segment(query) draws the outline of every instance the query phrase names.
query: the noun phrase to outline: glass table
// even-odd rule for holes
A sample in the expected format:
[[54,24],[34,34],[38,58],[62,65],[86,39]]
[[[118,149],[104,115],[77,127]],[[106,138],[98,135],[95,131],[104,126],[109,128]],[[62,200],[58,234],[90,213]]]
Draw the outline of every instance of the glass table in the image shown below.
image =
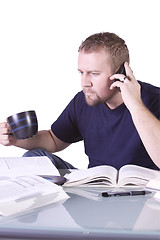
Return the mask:
[[0,217],[0,239],[45,239],[90,239],[94,240],[107,239],[114,240],[119,239],[129,239],[160,240],[160,201],[155,200],[153,193],[143,196],[134,196],[102,197],[101,193],[104,189],[67,188],[66,188],[65,190],[70,197],[64,202],[55,203],[20,214],[8,217]]

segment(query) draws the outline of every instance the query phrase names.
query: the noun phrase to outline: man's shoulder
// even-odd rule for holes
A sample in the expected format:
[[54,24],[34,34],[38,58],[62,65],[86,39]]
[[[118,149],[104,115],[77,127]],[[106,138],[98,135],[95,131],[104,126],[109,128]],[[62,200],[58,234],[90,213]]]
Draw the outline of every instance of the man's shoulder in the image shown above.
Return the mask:
[[84,95],[83,91],[81,91],[77,92],[77,93],[74,97],[74,99],[80,100],[81,102],[81,100],[84,101]]
[[156,95],[160,94],[160,87],[155,86],[149,83],[139,81],[140,84],[142,88],[142,90],[144,93],[153,94],[158,94]]
[[78,106],[78,108],[84,106],[82,107],[86,106],[85,98],[84,95],[83,91],[81,91],[77,93],[72,100],[74,104],[74,108],[75,106],[77,108]]
[[141,86],[141,95],[143,102],[148,109],[155,115],[159,118],[160,116],[160,110],[159,106],[160,96],[160,88],[155,86],[148,83],[143,82],[139,82]]

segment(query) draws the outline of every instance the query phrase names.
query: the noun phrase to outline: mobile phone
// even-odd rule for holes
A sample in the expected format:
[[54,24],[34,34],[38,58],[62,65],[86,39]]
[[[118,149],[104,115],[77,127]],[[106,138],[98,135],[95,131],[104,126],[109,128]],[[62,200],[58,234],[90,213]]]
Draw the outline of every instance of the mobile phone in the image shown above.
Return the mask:
[[[126,77],[126,70],[125,72],[124,62],[117,71],[116,74],[124,74]],[[115,79],[112,81],[116,82],[117,81],[121,81],[119,79]],[[118,86],[117,89],[121,92],[120,88]]]
[[[124,62],[120,67],[116,73],[117,74],[122,74],[126,75],[125,67],[124,66]],[[116,80],[116,79],[115,78],[115,80]]]

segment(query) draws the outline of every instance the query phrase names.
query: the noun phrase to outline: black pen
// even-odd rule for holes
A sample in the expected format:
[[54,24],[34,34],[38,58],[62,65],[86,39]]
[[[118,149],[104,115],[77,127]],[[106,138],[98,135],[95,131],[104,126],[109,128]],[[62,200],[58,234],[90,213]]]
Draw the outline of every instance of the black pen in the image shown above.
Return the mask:
[[121,196],[131,196],[144,195],[152,193],[150,191],[146,191],[142,190],[144,191],[134,191],[120,192],[103,192],[102,195],[104,197]]

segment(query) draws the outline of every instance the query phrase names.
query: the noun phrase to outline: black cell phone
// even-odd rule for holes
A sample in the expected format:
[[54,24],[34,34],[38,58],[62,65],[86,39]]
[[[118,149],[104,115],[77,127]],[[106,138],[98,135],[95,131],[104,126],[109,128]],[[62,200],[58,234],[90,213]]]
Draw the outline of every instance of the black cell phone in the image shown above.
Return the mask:
[[[126,77],[126,70],[125,72],[124,62],[120,67],[116,73],[117,74],[124,74]],[[112,81],[116,82],[117,81],[121,81],[119,79],[115,79]],[[120,88],[118,86],[117,89],[121,92]]]
[[[126,77],[126,70],[125,72],[124,62],[120,67],[116,73],[117,74],[124,74]],[[115,80],[116,80],[116,79],[115,78]]]

